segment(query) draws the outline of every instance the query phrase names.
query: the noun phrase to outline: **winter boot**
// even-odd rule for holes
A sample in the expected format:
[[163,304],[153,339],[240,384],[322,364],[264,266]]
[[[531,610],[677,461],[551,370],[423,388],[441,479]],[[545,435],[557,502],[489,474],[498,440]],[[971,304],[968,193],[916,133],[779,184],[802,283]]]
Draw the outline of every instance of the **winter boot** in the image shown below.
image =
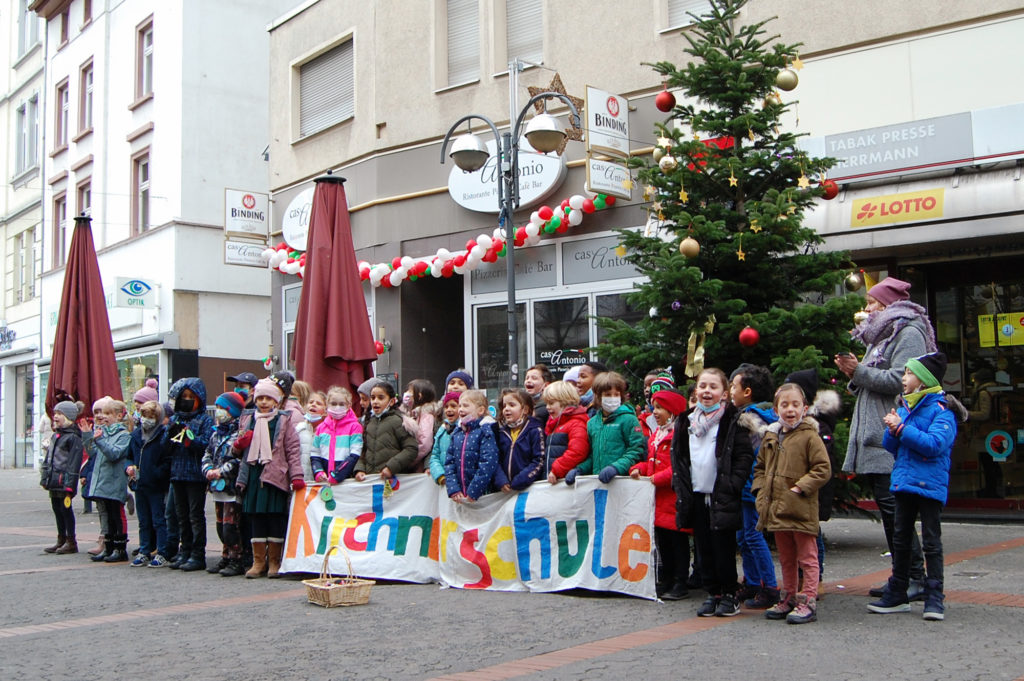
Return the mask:
[[765,611],[765,618],[771,620],[781,620],[786,619],[790,612],[794,609],[795,605],[793,595],[783,590],[779,592],[778,601]]
[[112,549],[104,559],[103,562],[107,563],[126,562],[130,559],[127,550],[127,535],[119,535],[112,543]]
[[229,560],[224,568],[219,571],[219,574],[224,577],[231,577],[245,574],[245,570],[243,566],[240,558],[238,559],[233,559]]
[[105,538],[102,551],[92,556],[90,560],[94,562],[104,562],[107,557],[112,554],[114,550],[112,537],[108,534]]
[[275,579],[281,577],[280,570],[283,551],[283,541],[270,541],[268,544],[268,578]]
[[65,543],[54,552],[58,555],[75,554],[79,551],[75,535],[71,535],[66,538]]
[[884,590],[881,598],[877,601],[868,604],[867,608],[869,612],[881,614],[887,614],[903,612],[909,612],[911,609],[908,598],[907,591],[907,582],[904,580],[898,580],[894,577],[890,577],[887,585]]
[[252,540],[251,543],[253,551],[253,562],[252,566],[245,574],[246,578],[252,579],[261,577],[267,574],[267,565],[266,560],[268,549],[268,542],[262,541]]
[[219,562],[212,566],[207,568],[206,571],[211,574],[218,574],[222,570],[228,566],[229,560],[226,555],[222,555],[222,556]]
[[785,617],[788,624],[801,624],[816,621],[816,602],[814,598],[810,598],[805,594],[796,594],[796,607]]
[[779,601],[780,594],[778,589],[769,587],[762,587],[756,592],[754,596],[746,600],[743,604],[744,607],[750,609],[757,609],[764,610],[772,606]]
[[56,553],[59,548],[64,545],[67,537],[63,534],[58,534],[56,543],[50,547],[44,548],[44,552],[50,554]]
[[91,556],[95,556],[101,553],[105,553],[105,536],[101,534],[98,537],[98,542],[97,546],[93,548],[88,550],[88,552]]
[[942,621],[944,618],[944,605],[943,582],[938,580],[928,579],[924,583],[926,588],[923,619],[931,621]]
[[669,601],[676,601],[686,599],[689,595],[689,594],[685,581],[681,581],[674,584],[662,594],[661,599]]

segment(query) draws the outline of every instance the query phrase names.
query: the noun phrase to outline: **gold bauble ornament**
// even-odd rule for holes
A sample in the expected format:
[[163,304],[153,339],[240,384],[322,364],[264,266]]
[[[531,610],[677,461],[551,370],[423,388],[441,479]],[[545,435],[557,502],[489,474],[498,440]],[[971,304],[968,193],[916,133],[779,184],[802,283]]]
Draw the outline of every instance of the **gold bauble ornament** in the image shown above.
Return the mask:
[[799,80],[798,74],[793,69],[787,68],[780,71],[777,76],[775,83],[778,88],[785,91],[791,91],[797,87]]
[[698,241],[692,237],[688,236],[680,242],[679,249],[680,254],[688,258],[694,258],[700,253],[700,245]]
[[858,291],[863,285],[863,279],[858,273],[852,272],[845,278],[845,286],[848,291],[853,292]]
[[666,152],[660,147],[655,147],[652,153],[653,158],[656,162],[660,162],[660,160],[664,157]]
[[678,164],[676,159],[670,155],[665,155],[659,162],[659,166],[662,172],[668,173],[675,170]]
[[763,104],[763,108],[767,108],[770,106],[781,106],[782,102],[781,97],[775,93],[771,93],[764,99]]

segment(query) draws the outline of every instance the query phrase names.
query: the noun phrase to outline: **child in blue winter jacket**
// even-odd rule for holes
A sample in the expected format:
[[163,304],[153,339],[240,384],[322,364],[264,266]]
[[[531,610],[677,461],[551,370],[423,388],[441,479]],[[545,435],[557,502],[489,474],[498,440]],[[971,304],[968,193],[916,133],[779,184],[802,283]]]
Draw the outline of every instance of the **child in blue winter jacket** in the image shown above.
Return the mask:
[[467,390],[461,394],[459,405],[460,425],[454,432],[445,463],[446,488],[450,498],[457,503],[475,501],[487,492],[498,465],[498,451],[490,421],[486,420],[488,404],[485,394],[477,390]]
[[947,499],[952,448],[957,432],[957,415],[964,415],[963,407],[952,397],[943,392],[941,385],[947,362],[944,353],[936,352],[907,361],[902,382],[904,390],[898,410],[894,409],[883,418],[887,427],[882,445],[895,456],[890,488],[896,499],[893,545],[893,571],[881,599],[867,605],[870,612],[886,614],[911,611],[908,596],[912,536],[916,519],[920,515],[922,543],[926,566],[924,620],[944,620],[943,567],[940,516]]
[[544,456],[544,434],[540,422],[532,416],[533,400],[525,389],[505,388],[500,395],[500,420],[494,429],[499,453],[499,464],[494,474],[493,487],[507,493],[525,489],[543,472]]
[[455,430],[458,426],[460,392],[453,391],[446,394],[442,401],[442,420],[434,436],[434,442],[429,462],[429,473],[434,481],[441,487],[446,483],[444,468],[448,450]]

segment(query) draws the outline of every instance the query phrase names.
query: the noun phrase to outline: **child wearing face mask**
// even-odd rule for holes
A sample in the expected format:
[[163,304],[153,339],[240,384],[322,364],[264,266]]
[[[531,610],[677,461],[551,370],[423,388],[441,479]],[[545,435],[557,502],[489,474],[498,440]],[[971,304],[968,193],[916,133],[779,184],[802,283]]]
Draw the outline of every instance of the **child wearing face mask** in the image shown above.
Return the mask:
[[501,410],[499,423],[494,427],[499,455],[499,464],[494,475],[493,486],[502,492],[509,493],[526,489],[539,476],[543,474],[544,454],[544,433],[539,421],[532,416],[533,400],[525,389],[505,388],[500,395]]
[[405,428],[401,415],[395,408],[396,399],[394,386],[386,381],[379,381],[370,389],[370,412],[364,423],[364,445],[363,454],[355,464],[356,472],[354,477],[358,481],[364,480],[367,474],[379,474],[383,480],[388,480],[399,474],[410,471],[415,461],[418,444],[415,437]]
[[736,560],[736,531],[742,527],[741,493],[753,462],[753,452],[748,431],[738,424],[738,410],[726,400],[728,379],[721,369],[706,368],[698,375],[695,390],[696,406],[691,409],[688,420],[675,429],[672,441],[673,487],[677,495],[676,512],[677,527],[692,527],[699,559],[702,585],[709,595],[697,611],[697,615],[727,617],[739,614],[737,599],[738,583]]
[[158,401],[151,400],[143,403],[139,409],[139,426],[132,431],[129,448],[129,465],[127,471],[130,480],[135,480],[135,487],[140,546],[139,552],[131,564],[134,568],[144,566],[158,568],[167,565],[168,539],[165,517],[165,499],[170,483],[170,460],[161,442],[165,429],[163,422],[163,410]]
[[631,467],[643,458],[646,451],[646,442],[634,409],[624,399],[628,388],[624,378],[616,372],[605,372],[598,374],[593,383],[594,403],[599,410],[587,422],[587,432],[591,449],[590,456],[582,461],[577,467],[578,474],[587,475],[596,472],[600,481],[607,484],[616,476],[628,474]]
[[317,429],[311,454],[311,463],[315,480],[319,483],[339,484],[353,474],[363,448],[363,428],[352,409],[352,396],[348,390],[339,386],[333,386],[327,391],[326,406],[326,414]]
[[484,392],[477,390],[469,390],[462,393],[459,403],[460,425],[455,431],[445,461],[446,488],[449,498],[456,503],[474,502],[487,492],[498,465],[498,450],[491,424],[483,421],[487,415],[488,402]]
[[239,418],[245,406],[245,399],[235,391],[219,395],[215,402],[215,419],[216,425],[202,461],[202,470],[209,484],[209,490],[215,504],[216,530],[223,547],[220,562],[207,568],[208,573],[230,577],[243,574],[242,550],[240,525],[241,519],[241,505],[236,492],[236,480],[239,466],[238,451],[233,446],[237,436]]
[[[808,406],[803,389],[796,383],[784,383],[775,393],[774,408],[779,420],[769,427],[762,440],[751,490],[756,496],[759,516],[758,529],[771,531],[774,535],[782,573],[782,588],[779,601],[765,612],[765,618],[798,624],[816,621],[816,601],[819,572],[817,550],[818,518],[818,491],[831,477],[831,468],[827,451],[819,435],[817,421],[807,416]],[[797,594],[798,574],[802,570],[804,579],[802,591]]]
[[425,464],[425,460],[430,454],[432,450],[434,433],[436,429],[436,391],[434,386],[429,380],[421,379],[415,379],[409,383],[403,396],[401,409],[405,425],[416,438],[418,445],[414,472],[423,472]]
[[459,400],[462,393],[456,392],[448,392],[442,400],[442,420],[435,434],[432,451],[429,462],[429,473],[436,484],[441,485],[445,484],[444,466],[447,453],[454,431],[458,425],[459,413]]

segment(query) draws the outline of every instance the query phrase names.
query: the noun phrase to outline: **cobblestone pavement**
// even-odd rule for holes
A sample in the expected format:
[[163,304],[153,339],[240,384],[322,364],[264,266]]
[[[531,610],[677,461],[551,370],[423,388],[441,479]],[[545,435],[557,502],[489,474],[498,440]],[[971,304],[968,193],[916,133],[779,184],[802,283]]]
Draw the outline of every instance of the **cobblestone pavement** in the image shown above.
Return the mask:
[[[558,594],[497,593],[439,588],[435,585],[377,584],[369,606],[325,610],[307,603],[299,578],[270,581],[91,563],[84,552],[98,532],[96,515],[78,515],[82,554],[56,557],[41,552],[55,538],[49,502],[30,471],[0,471],[0,663],[5,679],[178,679],[193,681],[208,679],[463,679],[805,679],[851,680],[1024,679],[1024,528],[1018,525],[945,524],[947,611],[945,622],[923,622],[919,603],[910,614],[872,615],[865,610],[867,588],[885,580],[888,563],[880,524],[861,519],[835,519],[825,525],[828,546],[825,580],[829,593],[819,606],[819,622],[801,627],[766,621],[758,611],[731,618],[695,618],[700,595],[673,604],[578,591]],[[135,517],[130,518],[131,537],[135,539]]]

